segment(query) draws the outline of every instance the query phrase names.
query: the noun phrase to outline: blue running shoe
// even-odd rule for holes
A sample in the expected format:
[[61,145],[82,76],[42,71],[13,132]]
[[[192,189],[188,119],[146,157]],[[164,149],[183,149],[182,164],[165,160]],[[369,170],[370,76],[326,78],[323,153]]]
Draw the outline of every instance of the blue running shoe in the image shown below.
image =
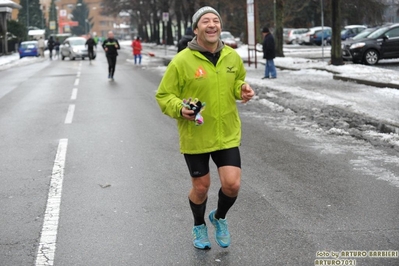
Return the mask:
[[201,224],[203,225],[194,226],[192,231],[193,239],[193,246],[199,249],[209,249],[211,248],[211,244],[209,240],[208,235],[207,228],[205,224]]
[[228,228],[227,220],[225,219],[217,219],[215,218],[215,214],[216,210],[210,211],[209,218],[211,222],[214,226],[216,230],[215,231],[215,239],[218,245],[223,248],[227,248],[230,244],[230,234]]

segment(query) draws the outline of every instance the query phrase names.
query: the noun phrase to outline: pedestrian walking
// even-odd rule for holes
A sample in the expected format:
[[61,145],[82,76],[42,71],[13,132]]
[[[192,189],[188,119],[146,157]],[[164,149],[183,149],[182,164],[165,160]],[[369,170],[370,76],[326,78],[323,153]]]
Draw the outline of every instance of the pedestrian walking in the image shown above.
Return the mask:
[[178,51],[176,52],[179,52],[185,48],[187,47],[189,41],[190,42],[193,38],[193,32],[191,27],[188,27],[185,32],[185,33],[179,41],[177,47],[178,45]]
[[140,37],[138,37],[132,42],[131,46],[133,49],[134,63],[136,66],[137,62],[139,64],[141,64],[142,57],[141,53],[142,49],[142,45],[140,39]]
[[118,53],[117,49],[118,51],[120,48],[119,42],[116,38],[115,40],[114,33],[111,31],[108,32],[108,37],[102,44],[102,46],[106,54],[106,56],[108,63],[108,78],[109,82],[114,80],[114,76],[117,59]]
[[188,43],[188,47],[174,56],[167,68],[156,92],[156,99],[163,113],[177,120],[180,143],[180,151],[184,156],[191,178],[192,186],[188,194],[189,205],[193,214],[194,222],[192,232],[194,248],[207,249],[211,248],[205,219],[205,215],[210,181],[209,162],[211,157],[218,169],[220,184],[217,207],[210,212],[208,218],[215,228],[215,239],[218,245],[224,248],[229,247],[231,240],[226,215],[237,199],[241,180],[241,161],[239,149],[241,141],[241,124],[237,107],[236,100],[240,100],[245,103],[254,96],[254,91],[245,81],[246,72],[242,59],[234,49],[223,44],[220,38],[222,27],[222,21],[218,12],[212,7],[206,6],[199,9],[192,17],[194,37],[192,41]]
[[38,45],[39,51],[41,57],[44,58],[45,45],[45,41],[44,41],[43,37],[40,37],[38,41]]
[[275,43],[273,35],[272,35],[269,30],[267,26],[262,29],[263,41],[262,46],[263,54],[263,58],[266,59],[265,70],[265,74],[263,78],[262,79],[270,78],[275,79],[273,78],[277,78],[277,74],[274,62],[275,54],[276,54],[275,49]]
[[49,54],[50,60],[52,60],[53,54],[53,50],[55,46],[55,42],[52,35],[51,37],[50,35],[48,42],[47,41],[47,46],[49,50]]
[[56,38],[54,46],[55,54],[55,58],[56,56],[57,60],[59,59],[60,45],[61,45],[59,39],[60,38]]
[[88,55],[90,64],[91,64],[91,60],[94,59],[94,47],[96,46],[96,42],[95,41],[91,36],[90,34],[87,35],[88,39],[86,41],[85,46],[87,47],[88,51]]

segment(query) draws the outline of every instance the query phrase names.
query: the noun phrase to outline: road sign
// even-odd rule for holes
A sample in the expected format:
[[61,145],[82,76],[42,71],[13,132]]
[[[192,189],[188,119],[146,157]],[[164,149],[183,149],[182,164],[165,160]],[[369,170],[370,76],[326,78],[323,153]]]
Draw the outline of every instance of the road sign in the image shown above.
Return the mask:
[[56,29],[56,25],[55,21],[50,21],[49,25],[49,29],[51,30],[55,30]]
[[167,12],[163,12],[162,14],[163,22],[168,22],[169,20],[169,13]]
[[67,11],[65,9],[61,9],[59,12],[59,16],[62,17],[66,17],[67,15]]

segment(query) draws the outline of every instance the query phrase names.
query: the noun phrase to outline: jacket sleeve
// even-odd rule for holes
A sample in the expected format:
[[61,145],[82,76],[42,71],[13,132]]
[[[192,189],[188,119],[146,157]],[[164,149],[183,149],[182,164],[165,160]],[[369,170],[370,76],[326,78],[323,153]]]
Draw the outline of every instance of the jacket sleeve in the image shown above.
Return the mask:
[[242,85],[246,83],[245,80],[246,75],[246,71],[242,60],[240,57],[239,60],[238,69],[235,82],[235,92],[234,90],[235,98],[239,100],[241,100],[242,99],[241,90]]
[[121,48],[119,43],[118,40],[115,40],[117,44],[118,48],[116,49],[120,49]]
[[182,104],[181,106],[182,101],[179,97],[181,93],[179,83],[179,75],[178,70],[174,64],[170,62],[166,70],[156,93],[156,99],[163,113],[175,119],[182,117],[180,111],[182,108]]

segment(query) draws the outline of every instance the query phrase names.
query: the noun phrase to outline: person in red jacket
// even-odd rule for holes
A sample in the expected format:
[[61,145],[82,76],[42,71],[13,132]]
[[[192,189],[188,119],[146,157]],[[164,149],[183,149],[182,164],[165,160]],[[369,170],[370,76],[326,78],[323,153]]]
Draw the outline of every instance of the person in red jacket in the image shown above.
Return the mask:
[[133,48],[134,62],[135,66],[138,62],[138,64],[141,64],[141,60],[142,58],[141,53],[142,47],[140,39],[140,37],[138,37],[132,42],[131,47]]

